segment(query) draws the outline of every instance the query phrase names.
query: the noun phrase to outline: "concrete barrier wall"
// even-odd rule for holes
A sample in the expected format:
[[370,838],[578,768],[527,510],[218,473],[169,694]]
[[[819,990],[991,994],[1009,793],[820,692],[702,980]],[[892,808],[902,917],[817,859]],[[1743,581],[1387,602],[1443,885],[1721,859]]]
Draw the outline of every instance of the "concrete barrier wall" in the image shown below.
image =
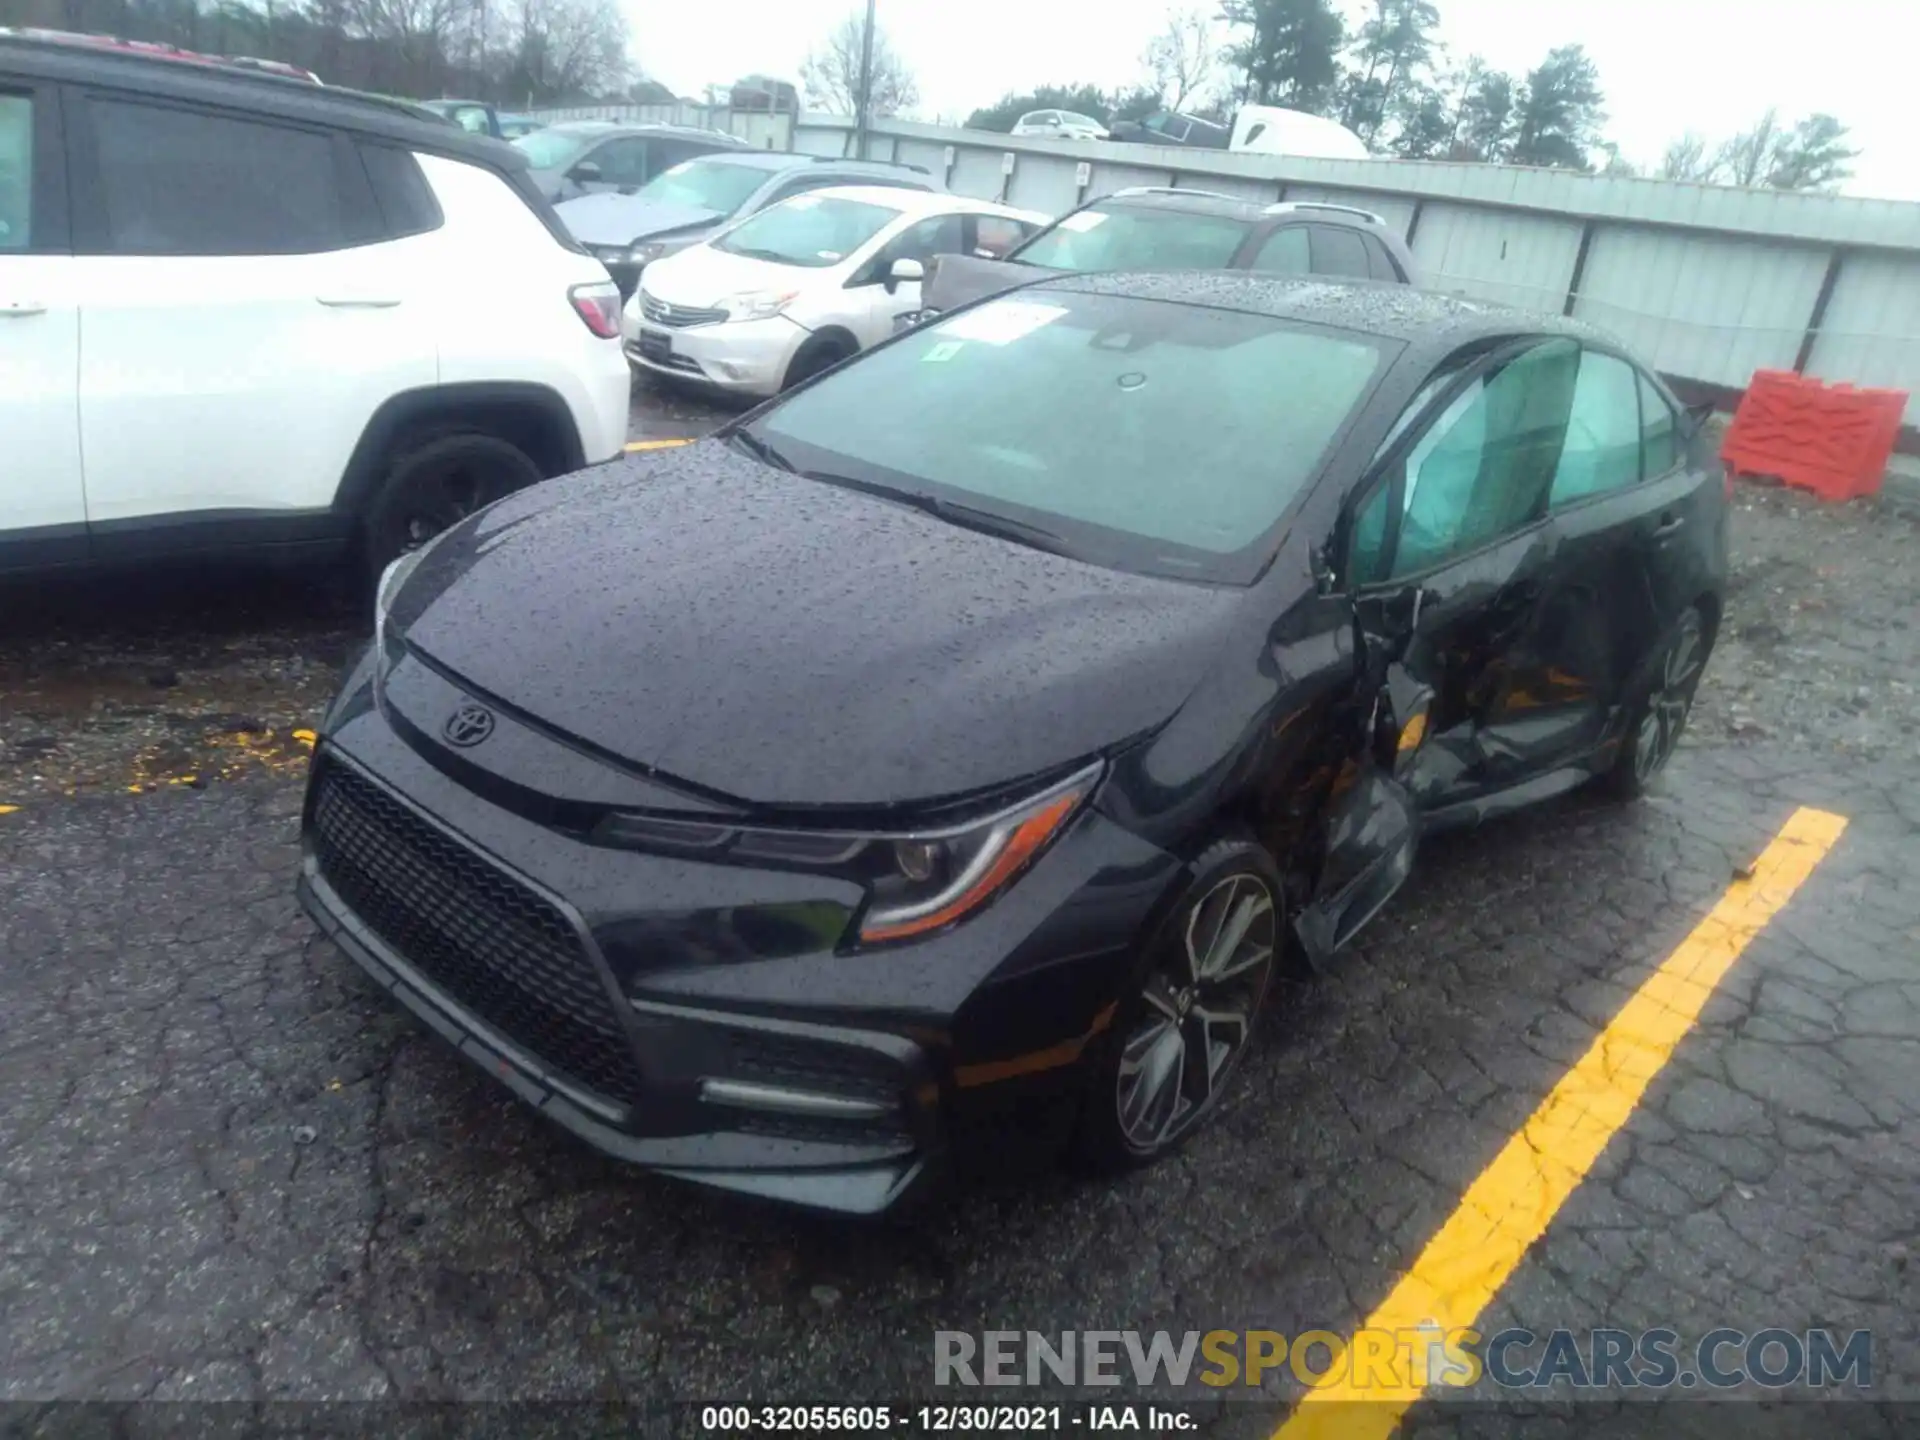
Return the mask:
[[[1372,209],[1407,237],[1431,287],[1582,318],[1609,329],[1669,376],[1724,390],[1742,389],[1755,368],[1799,368],[1822,379],[1906,389],[1908,426],[1920,426],[1920,204],[1597,176],[1515,167],[1384,160],[1340,161],[1014,137],[889,119],[876,124],[868,140],[871,157],[921,165],[957,192],[1054,214],[1129,185],[1181,185],[1239,195],[1254,201],[1320,200]],[[827,156],[854,153],[854,126],[845,117],[749,115],[682,107],[600,107],[547,116],[663,119],[729,129],[762,145]]]

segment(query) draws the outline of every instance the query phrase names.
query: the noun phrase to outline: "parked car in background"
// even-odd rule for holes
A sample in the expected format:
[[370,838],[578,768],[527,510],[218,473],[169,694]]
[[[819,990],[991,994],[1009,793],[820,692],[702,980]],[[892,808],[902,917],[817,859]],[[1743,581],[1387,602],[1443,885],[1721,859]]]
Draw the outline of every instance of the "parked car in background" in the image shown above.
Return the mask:
[[555,203],[594,193],[632,194],[660,174],[687,159],[710,153],[754,150],[747,142],[725,132],[665,124],[619,124],[601,121],[571,121],[542,127],[511,142],[526,154],[536,184],[546,199]]
[[1238,151],[1335,159],[1368,159],[1371,153],[1358,135],[1330,118],[1273,106],[1247,105],[1236,114],[1228,148]]
[[637,368],[665,378],[744,395],[767,396],[798,383],[891,335],[896,314],[920,308],[920,280],[932,259],[1038,231],[1045,217],[995,203],[891,186],[832,187],[790,198],[730,226],[710,240],[649,264],[640,289],[622,310],[621,325],[627,354]]
[[923,288],[924,308],[902,318],[905,325],[921,323],[929,316],[1028,282],[1048,271],[1239,269],[1286,275],[1311,275],[1417,285],[1417,267],[1403,239],[1372,212],[1333,204],[1287,202],[1264,206],[1230,196],[1198,190],[1140,187],[1092,200],[1065,215],[999,261],[968,255],[944,256],[935,263]]
[[0,36],[0,376],[0,570],[242,552],[346,555],[380,564],[490,501],[540,479],[618,456],[625,440],[630,377],[618,340],[618,295],[601,265],[577,246],[534,187],[519,152],[398,103],[254,72],[117,49]]
[[602,1152],[706,1184],[833,1210],[879,1212],[946,1174],[1067,1150],[1117,1170],[1167,1158],[1227,1102],[1277,976],[1330,965],[1405,881],[1426,838],[1593,782],[1622,799],[1655,785],[1680,736],[1721,620],[1729,508],[1712,451],[1650,369],[1577,322],[1415,291],[1386,306],[1359,289],[1253,275],[1061,275],[899,338],[692,445],[509,499],[398,564],[380,590],[379,634],[322,722],[304,812],[300,901],[326,934],[475,1065]]
[[1109,138],[1115,141],[1157,145],[1180,146],[1223,150],[1228,148],[1232,132],[1230,127],[1199,117],[1160,109],[1137,121],[1115,121],[1109,128]]
[[1073,139],[1105,139],[1108,134],[1107,127],[1100,121],[1090,116],[1069,111],[1050,109],[1030,112],[1021,116],[1009,132],[1015,136],[1049,137]]
[[419,102],[426,108],[440,114],[464,130],[497,138],[505,138],[500,118],[494,106],[485,102],[466,99],[443,98]]
[[606,266],[626,299],[632,295],[646,266],[701,242],[728,224],[796,195],[851,183],[931,192],[942,188],[924,169],[893,163],[851,160],[740,148],[680,162],[630,194],[599,194],[565,202],[556,208],[564,223]]
[[502,138],[513,140],[532,133],[545,127],[545,122],[527,116],[508,114],[504,114],[499,117],[500,130]]

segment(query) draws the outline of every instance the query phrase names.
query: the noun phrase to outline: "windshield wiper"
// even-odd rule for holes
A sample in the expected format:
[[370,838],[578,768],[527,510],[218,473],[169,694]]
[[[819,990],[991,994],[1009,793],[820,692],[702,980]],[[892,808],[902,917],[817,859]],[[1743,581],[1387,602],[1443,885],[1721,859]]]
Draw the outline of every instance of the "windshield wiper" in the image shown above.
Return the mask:
[[750,247],[728,247],[730,253],[780,264],[789,264],[794,263],[789,256],[762,248]]
[[821,471],[802,471],[803,478],[844,487],[916,509],[961,527],[1017,541],[1044,551],[1073,558],[1074,554],[1063,537],[1044,527],[930,494],[901,490],[879,483]]
[[769,466],[791,473],[796,473],[796,467],[780,452],[766,441],[744,429],[733,430],[726,438],[728,442]]
[[917,497],[930,512],[955,524],[985,533],[1016,540],[1047,552],[1070,557],[1074,554],[1061,535],[1045,527],[961,503],[932,496]]

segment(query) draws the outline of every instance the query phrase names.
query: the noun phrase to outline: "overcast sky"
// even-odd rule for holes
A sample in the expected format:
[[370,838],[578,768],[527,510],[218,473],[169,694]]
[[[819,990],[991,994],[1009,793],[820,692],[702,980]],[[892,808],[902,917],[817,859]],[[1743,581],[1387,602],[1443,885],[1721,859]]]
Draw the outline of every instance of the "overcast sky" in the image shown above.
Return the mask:
[[[1479,53],[1497,67],[1523,73],[1557,44],[1580,41],[1598,64],[1611,118],[1605,133],[1642,166],[1656,163],[1667,142],[1689,127],[1718,139],[1751,123],[1772,102],[1789,118],[1824,109],[1850,125],[1861,154],[1850,193],[1920,201],[1920,145],[1916,145],[1913,0],[1808,0],[1772,5],[1716,0],[1437,0],[1450,59]],[[916,74],[922,99],[916,118],[960,117],[1006,93],[1050,82],[1120,86],[1143,79],[1140,54],[1167,14],[1169,0],[878,0],[879,25]],[[625,0],[642,68],[685,96],[757,71],[796,79],[803,55],[849,11],[851,0]]]

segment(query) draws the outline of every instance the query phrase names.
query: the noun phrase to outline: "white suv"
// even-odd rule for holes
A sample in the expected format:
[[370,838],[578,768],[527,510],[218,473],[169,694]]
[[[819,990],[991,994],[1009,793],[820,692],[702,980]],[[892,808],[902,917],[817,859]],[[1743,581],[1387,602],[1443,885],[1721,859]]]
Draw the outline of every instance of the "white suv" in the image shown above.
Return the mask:
[[258,73],[0,34],[0,571],[219,552],[354,551],[376,566],[493,499],[529,483],[617,456],[625,441],[630,378],[618,336],[619,295],[602,265],[577,246],[532,187],[519,152],[392,102]]

